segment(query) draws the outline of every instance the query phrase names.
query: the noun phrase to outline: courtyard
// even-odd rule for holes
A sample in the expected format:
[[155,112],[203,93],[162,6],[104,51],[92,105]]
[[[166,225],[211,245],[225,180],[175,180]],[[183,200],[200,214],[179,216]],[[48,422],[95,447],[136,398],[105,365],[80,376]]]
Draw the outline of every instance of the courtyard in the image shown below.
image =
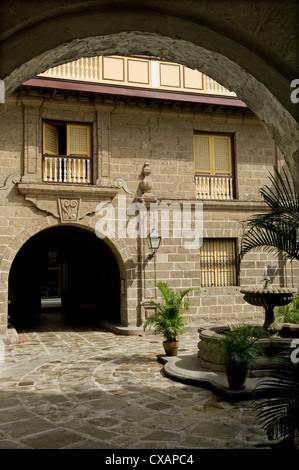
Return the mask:
[[[106,464],[139,464],[132,456],[151,451],[158,457],[176,452],[187,457],[178,464],[206,465],[206,460],[195,459],[205,450],[211,450],[209,466],[216,461],[218,450],[257,450],[259,464],[265,449],[269,465],[269,442],[254,414],[254,380],[248,377],[246,393],[223,396],[223,377],[218,373],[215,388],[207,386],[204,364],[198,365],[198,327],[236,322],[260,323],[263,315],[255,293],[261,284],[264,302],[274,290],[298,287],[298,105],[298,67],[296,39],[298,35],[297,0],[248,2],[181,2],[81,0],[58,2],[0,2],[2,25],[0,37],[0,231],[0,450],[103,450]],[[153,311],[156,281],[166,280],[174,288],[202,288],[193,293],[187,319],[189,330],[182,338],[178,360],[164,358],[161,337],[143,333],[143,328]],[[261,191],[274,168],[294,178],[293,218],[274,214],[276,244],[288,257],[259,253],[259,233],[248,231],[244,250],[243,224],[250,216],[259,219],[265,208]],[[152,205],[161,216],[154,228],[150,215],[143,236],[130,236],[135,207],[148,214]],[[186,221],[183,210],[188,206],[192,215],[202,213],[203,234],[193,233],[196,246],[184,245]],[[69,320],[84,326],[65,326],[58,315],[41,315],[39,324],[28,328],[22,322],[34,320],[46,306],[56,301]],[[297,379],[289,390],[296,414],[295,430],[298,438]],[[273,311],[265,316],[264,326],[276,334]],[[18,330],[18,341],[5,344],[13,324]],[[276,208],[290,199],[278,187]],[[288,451],[284,441],[275,444],[284,459]],[[103,230],[111,219],[118,232]],[[101,224],[102,210],[109,208],[109,217]],[[273,188],[280,181],[278,173],[270,180]],[[125,335],[113,334],[115,323]],[[238,459],[229,459],[228,465],[240,465]],[[237,257],[246,255],[240,269]],[[164,460],[154,459],[150,464],[164,464]],[[87,327],[89,320],[97,323],[95,328]],[[277,451],[270,454],[277,465]],[[182,230],[177,237],[178,219]],[[150,242],[160,240],[156,247]]]
[[[49,323],[44,322],[38,327],[20,334],[20,344],[5,345],[3,361],[0,366],[0,449],[161,449],[165,450],[204,449],[256,449],[267,440],[252,411],[252,400],[228,402],[207,389],[172,380],[164,375],[162,365],[157,362],[157,355],[163,354],[161,339],[154,335],[127,336],[115,335],[107,331],[84,328],[71,329],[52,318]],[[198,333],[182,335],[180,352],[193,354],[197,352]]]

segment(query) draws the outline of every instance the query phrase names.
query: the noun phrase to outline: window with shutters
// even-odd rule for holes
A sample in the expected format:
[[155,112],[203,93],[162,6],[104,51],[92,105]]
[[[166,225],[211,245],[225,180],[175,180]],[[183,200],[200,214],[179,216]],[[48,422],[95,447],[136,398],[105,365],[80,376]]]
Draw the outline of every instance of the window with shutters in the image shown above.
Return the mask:
[[200,250],[200,267],[201,287],[210,287],[214,286],[218,287],[225,286],[237,286],[236,251],[236,240],[227,238],[219,239],[208,238],[203,240]]
[[43,122],[43,181],[54,183],[70,183],[91,184],[91,166],[92,162],[91,143],[91,126],[86,124],[81,124],[54,122]]
[[233,169],[232,146],[232,139],[231,135],[212,134],[194,134],[194,166],[196,189],[196,198],[203,199],[230,200],[234,198],[234,180]]

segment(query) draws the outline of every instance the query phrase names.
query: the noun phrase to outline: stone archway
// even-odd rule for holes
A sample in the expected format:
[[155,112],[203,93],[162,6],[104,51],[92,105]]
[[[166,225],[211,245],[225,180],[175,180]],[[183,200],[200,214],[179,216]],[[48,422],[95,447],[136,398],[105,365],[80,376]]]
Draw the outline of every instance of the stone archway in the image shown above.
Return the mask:
[[10,312],[14,326],[38,324],[44,313],[53,312],[63,317],[64,321],[71,325],[98,325],[100,321],[120,322],[120,272],[118,263],[112,251],[105,242],[97,238],[95,234],[82,228],[62,225],[46,229],[31,237],[19,250],[12,264],[9,275],[9,294],[11,299]]
[[173,0],[161,3],[154,0],[111,2],[107,0],[86,0],[81,2],[50,0],[42,2],[22,2],[17,0],[1,6],[2,32],[0,39],[0,78],[4,79],[7,94],[11,93],[21,83],[52,66],[89,55],[122,54],[141,54],[162,57],[200,70],[236,92],[265,124],[283,154],[292,173],[297,175],[299,170],[298,105],[291,100],[291,82],[299,76],[298,65],[298,2],[291,0],[280,1],[266,0],[248,5],[243,1],[227,0],[177,2]]

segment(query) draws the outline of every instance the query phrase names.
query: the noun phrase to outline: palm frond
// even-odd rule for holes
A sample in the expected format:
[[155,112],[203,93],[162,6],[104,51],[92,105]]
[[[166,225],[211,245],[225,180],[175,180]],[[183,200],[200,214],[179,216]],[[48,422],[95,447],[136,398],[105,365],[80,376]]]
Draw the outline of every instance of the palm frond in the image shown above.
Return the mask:
[[273,187],[273,189],[267,185],[260,189],[260,193],[267,205],[271,208],[272,212],[283,213],[290,213],[296,215],[298,218],[299,206],[299,200],[298,196],[292,187],[289,179],[284,169],[282,169],[283,175],[279,173],[278,169],[274,166],[274,171],[275,175],[270,174],[269,177]]
[[261,188],[260,192],[265,202],[269,208],[269,212],[252,216],[247,220],[245,229],[241,244],[241,251],[239,257],[239,263],[246,253],[252,250],[263,250],[269,253],[278,253],[293,259],[299,259],[299,245],[298,241],[299,225],[299,197],[293,188],[286,173],[283,169],[281,175],[276,167],[274,169],[275,174],[268,176],[273,186],[271,187],[267,185]]
[[291,362],[289,358],[283,358],[270,368],[271,378],[263,378],[257,386],[258,391],[269,398],[260,401],[255,405],[254,410],[257,414],[257,419],[259,420],[262,427],[266,432],[270,440],[281,438],[284,439],[288,437],[292,440],[295,445],[299,445],[299,369],[298,365]]
[[167,301],[172,298],[173,293],[170,289],[167,283],[161,282],[157,282],[156,285],[161,293],[162,296],[165,301]]
[[297,235],[297,231],[291,226],[286,223],[280,226],[279,226],[270,223],[263,226],[254,226],[249,228],[244,234],[242,239],[240,257],[244,257],[246,253],[254,249],[266,251],[270,253],[279,253],[289,257],[292,259],[299,259],[299,245]]
[[284,224],[288,224],[291,228],[298,229],[299,227],[299,214],[284,211],[280,209],[280,211],[264,213],[255,215],[250,217],[246,222],[246,227],[251,227],[255,226],[262,227],[266,227],[271,224],[275,226],[279,226]]
[[290,323],[299,324],[299,294],[294,294],[292,301],[287,305],[281,306],[278,309],[276,315],[277,320],[281,323]]
[[168,284],[164,282],[155,283],[162,296],[163,302],[150,301],[143,304],[155,307],[156,311],[147,318],[144,324],[144,329],[154,324],[154,334],[162,334],[168,340],[174,341],[177,336],[185,331],[185,327],[187,320],[183,315],[184,311],[189,308],[189,302],[184,299],[188,293],[194,290],[200,290],[195,288],[190,288],[176,292],[168,286]]

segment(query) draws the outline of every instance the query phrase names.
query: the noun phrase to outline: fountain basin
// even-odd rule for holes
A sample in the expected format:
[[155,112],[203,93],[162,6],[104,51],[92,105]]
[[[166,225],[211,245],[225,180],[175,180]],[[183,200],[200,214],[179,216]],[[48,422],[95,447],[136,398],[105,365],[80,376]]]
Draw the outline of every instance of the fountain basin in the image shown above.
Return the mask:
[[266,307],[271,306],[273,307],[286,305],[290,303],[294,295],[297,291],[296,289],[282,288],[266,288],[262,289],[242,289],[240,292],[244,295],[244,299],[247,303],[258,306]]
[[[256,344],[262,347],[264,351],[264,354],[258,358],[257,363],[255,368],[249,369],[248,376],[250,377],[267,376],[267,369],[274,363],[277,358],[283,354],[291,354],[292,351],[291,344],[294,338],[299,338],[299,325],[289,324],[279,324],[279,333],[280,334],[257,340]],[[229,326],[218,326],[220,327],[202,328],[199,329],[198,357],[201,367],[211,370],[225,372],[225,365],[219,359],[217,351],[217,341],[219,342],[222,334],[229,330]]]
[[265,312],[265,318],[263,327],[266,329],[271,329],[271,325],[274,324],[275,319],[274,314],[274,308],[279,306],[283,306],[288,304],[292,301],[294,293],[298,292],[296,289],[288,288],[274,288],[266,286],[262,289],[243,289],[240,291],[244,296],[244,300],[249,304],[256,306],[260,306],[264,308]]

